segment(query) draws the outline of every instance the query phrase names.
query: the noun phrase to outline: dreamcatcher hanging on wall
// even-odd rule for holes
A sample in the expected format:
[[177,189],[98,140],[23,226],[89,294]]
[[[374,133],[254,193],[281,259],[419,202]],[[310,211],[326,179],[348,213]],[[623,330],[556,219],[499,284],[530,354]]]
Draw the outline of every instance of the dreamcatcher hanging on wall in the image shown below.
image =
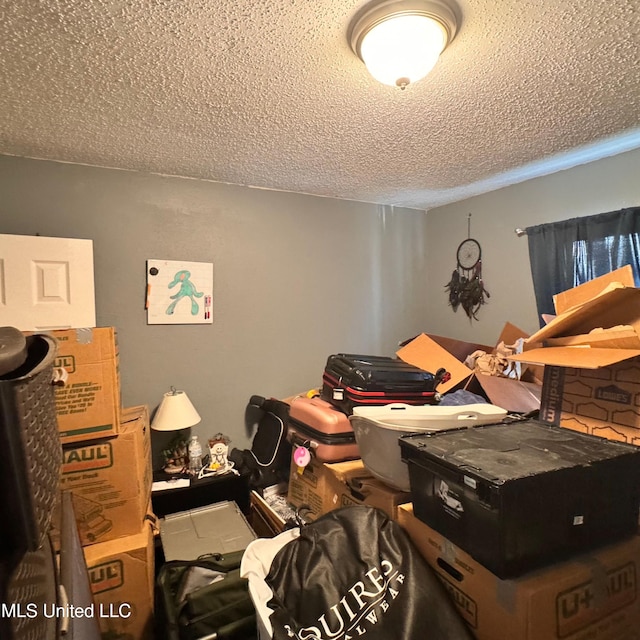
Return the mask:
[[456,253],[457,266],[452,273],[450,282],[445,287],[448,293],[449,304],[455,312],[461,306],[470,320],[478,320],[477,314],[481,306],[486,303],[490,295],[484,286],[482,278],[482,253],[480,243],[470,236],[470,225],[471,213],[468,217],[468,237],[459,244]]

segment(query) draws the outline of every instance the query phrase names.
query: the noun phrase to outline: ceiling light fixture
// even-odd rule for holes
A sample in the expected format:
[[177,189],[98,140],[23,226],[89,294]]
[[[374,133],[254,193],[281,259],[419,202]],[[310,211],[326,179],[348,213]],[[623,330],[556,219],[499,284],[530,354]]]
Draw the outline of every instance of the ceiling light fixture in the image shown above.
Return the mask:
[[450,7],[441,0],[384,0],[368,6],[354,18],[349,30],[349,39],[352,49],[365,64],[371,75],[380,82],[403,89],[409,84],[417,81],[426,76],[435,65],[441,53],[454,37],[457,29],[456,17]]

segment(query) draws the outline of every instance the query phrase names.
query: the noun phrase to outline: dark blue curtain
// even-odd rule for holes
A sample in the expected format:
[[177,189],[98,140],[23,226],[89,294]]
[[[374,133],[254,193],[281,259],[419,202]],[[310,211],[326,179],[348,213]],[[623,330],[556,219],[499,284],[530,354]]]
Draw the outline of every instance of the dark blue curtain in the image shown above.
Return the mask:
[[640,206],[596,215],[571,219],[555,223],[539,225],[527,228],[530,261],[538,314],[554,314],[553,296],[561,292],[626,265],[632,265],[636,286],[640,286]]

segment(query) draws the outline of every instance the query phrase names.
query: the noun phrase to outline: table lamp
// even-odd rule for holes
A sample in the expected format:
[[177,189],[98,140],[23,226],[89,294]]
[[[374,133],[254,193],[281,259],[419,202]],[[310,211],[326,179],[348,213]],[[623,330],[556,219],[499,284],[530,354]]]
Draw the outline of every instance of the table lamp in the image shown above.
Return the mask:
[[[185,392],[171,387],[170,391],[165,393],[151,423],[151,428],[158,431],[179,431],[198,424],[202,419]],[[163,470],[168,473],[179,473],[185,470],[188,463],[188,446],[187,439],[179,433],[162,452],[165,462]]]

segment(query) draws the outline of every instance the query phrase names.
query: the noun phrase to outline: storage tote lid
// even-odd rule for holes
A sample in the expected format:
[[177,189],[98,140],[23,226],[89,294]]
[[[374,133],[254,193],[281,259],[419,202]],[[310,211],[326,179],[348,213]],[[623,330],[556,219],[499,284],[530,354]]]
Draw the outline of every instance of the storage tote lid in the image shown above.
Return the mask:
[[229,553],[245,549],[256,536],[236,503],[232,501],[224,501],[188,511],[171,514],[160,520],[160,535],[166,560],[193,560],[203,555],[214,553]]
[[481,426],[473,428],[408,436],[399,439],[403,459],[426,464],[430,458],[446,463],[461,470],[498,483],[578,466],[588,466],[594,463],[627,455],[637,455],[640,465],[640,449],[634,446],[530,420],[519,422]]

